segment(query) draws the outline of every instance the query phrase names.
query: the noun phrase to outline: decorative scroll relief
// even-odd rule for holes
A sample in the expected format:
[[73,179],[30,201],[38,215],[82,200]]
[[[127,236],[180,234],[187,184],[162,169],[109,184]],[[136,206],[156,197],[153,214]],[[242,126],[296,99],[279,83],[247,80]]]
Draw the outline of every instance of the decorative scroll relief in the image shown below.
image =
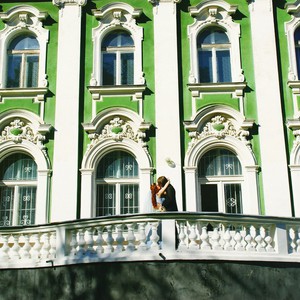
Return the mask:
[[16,143],[20,143],[24,140],[26,140],[35,144],[41,149],[45,149],[45,146],[43,144],[46,138],[43,134],[37,132],[32,128],[30,123],[26,123],[20,119],[16,119],[9,124],[11,125],[6,126],[2,131],[0,137],[0,143],[6,141],[12,141]]
[[189,149],[193,147],[197,141],[198,141],[210,136],[216,137],[218,139],[223,139],[227,136],[231,136],[240,140],[246,144],[246,146],[251,147],[250,141],[246,139],[249,135],[249,131],[245,130],[242,128],[238,128],[237,124],[236,124],[231,120],[224,116],[218,115],[210,119],[202,128],[202,132],[194,131],[190,132],[189,135],[192,139],[189,145]]
[[94,133],[89,134],[89,138],[91,139],[91,143],[88,146],[88,150],[95,146],[99,142],[105,139],[110,138],[118,142],[119,142],[125,139],[129,139],[135,141],[133,142],[139,143],[146,148],[146,143],[143,141],[146,136],[145,132],[138,130],[133,129],[133,128],[129,122],[122,119],[118,117],[116,117],[109,122],[109,123],[104,126],[100,134]]

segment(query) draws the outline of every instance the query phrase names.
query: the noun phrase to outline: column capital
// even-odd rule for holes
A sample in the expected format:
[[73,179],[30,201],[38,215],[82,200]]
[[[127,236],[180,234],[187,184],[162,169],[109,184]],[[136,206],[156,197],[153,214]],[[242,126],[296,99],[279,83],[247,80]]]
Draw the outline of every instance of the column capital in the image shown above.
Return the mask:
[[148,0],[148,2],[155,6],[159,4],[160,3],[172,3],[176,4],[181,2],[183,0]]
[[72,5],[85,6],[87,2],[87,0],[52,0],[52,3],[57,6],[60,7],[64,7],[66,5]]

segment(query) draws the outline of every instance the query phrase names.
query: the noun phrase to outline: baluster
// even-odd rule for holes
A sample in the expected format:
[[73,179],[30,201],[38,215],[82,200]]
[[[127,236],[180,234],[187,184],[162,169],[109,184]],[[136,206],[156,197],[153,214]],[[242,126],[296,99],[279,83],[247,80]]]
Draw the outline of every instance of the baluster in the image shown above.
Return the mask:
[[251,252],[255,251],[255,247],[254,249],[252,241],[253,239],[251,233],[251,225],[247,225],[247,234],[245,238],[246,243],[247,241],[246,250],[250,252]]
[[209,239],[209,237],[207,231],[207,224],[203,225],[205,226],[201,225],[202,229],[202,232],[200,237],[201,241],[201,246],[199,247],[203,250],[211,250],[211,246],[208,241]]
[[140,251],[144,251],[148,248],[147,247],[146,243],[147,237],[145,233],[145,229],[146,223],[144,222],[142,223],[138,223],[138,233],[139,231],[138,237],[140,244],[139,242],[138,250]]
[[70,245],[71,249],[70,254],[72,256],[76,256],[77,254],[77,245],[78,247],[77,238],[77,232],[74,230],[72,230],[71,233],[71,240]]
[[135,238],[133,230],[134,224],[127,224],[128,231],[127,240],[128,244],[127,249],[127,251],[134,251],[135,249]]
[[272,245],[273,240],[271,236],[271,225],[266,228],[266,233],[265,242],[267,243],[266,250],[268,252],[275,252],[275,250],[273,246]]
[[24,240],[24,244],[22,248],[20,249],[19,253],[21,258],[24,259],[28,259],[32,256],[30,256],[30,251],[31,247],[29,241],[29,235],[27,234],[23,236]]
[[2,242],[3,244],[1,248],[0,249],[0,259],[1,261],[5,261],[9,259],[8,250],[9,252],[10,248],[8,245],[8,236],[6,235],[1,235]]
[[117,235],[116,240],[117,244],[116,248],[116,252],[120,252],[124,251],[125,247],[124,249],[124,241],[125,239],[123,235],[124,225],[122,224],[117,224],[116,227]]
[[112,235],[112,225],[107,225],[106,228],[107,232],[107,236],[106,240],[107,246],[105,250],[106,253],[110,253],[114,252],[113,243],[114,243],[114,239]]
[[56,234],[55,232],[51,232],[50,237],[50,243],[49,258],[54,259],[56,256]]
[[9,250],[9,255],[11,259],[18,259],[20,258],[19,253],[20,248],[18,240],[19,238],[20,237],[16,234],[17,235],[12,235],[13,241],[13,245]]
[[152,232],[150,239],[152,243],[151,244],[151,248],[154,249],[159,249],[158,240],[159,242],[159,237],[157,233],[157,229],[159,224],[158,222],[153,222],[155,223],[150,223]]
[[223,238],[225,242],[224,246],[224,250],[228,251],[232,251],[234,249],[231,243],[232,237],[230,231],[231,224],[227,224],[227,225]]
[[296,246],[297,244],[295,251],[295,252],[300,253],[300,227],[298,227],[297,232],[295,229],[294,234],[296,241]]
[[87,246],[86,255],[91,256],[95,255],[95,251],[93,247],[94,245],[93,232],[93,228],[88,228],[87,231],[87,240],[86,242]]
[[240,251],[244,251],[245,249],[242,243],[243,237],[241,233],[242,230],[240,230],[238,229],[243,227],[241,226],[237,226],[236,228],[236,232],[233,238],[234,238],[234,239],[236,243],[234,247],[235,250]]
[[255,237],[255,240],[257,244],[256,249],[257,252],[264,252],[266,251],[265,246],[266,248],[266,243],[264,237],[265,239],[265,231],[263,227],[264,226],[260,226],[259,230],[259,234]]
[[220,226],[218,224],[214,223],[212,223],[213,228],[213,232],[211,237],[212,243],[212,249],[217,251],[222,250],[222,247],[220,243]]
[[83,257],[85,254],[85,248],[86,244],[85,237],[85,229],[79,229],[78,234],[79,235],[78,242],[78,251],[77,253],[78,257]]
[[98,236],[96,242],[97,246],[96,251],[98,255],[101,255],[104,251],[104,250],[103,246],[102,246],[104,242],[103,235],[103,226],[99,226],[98,228],[97,226],[97,230]]
[[30,251],[31,257],[33,259],[38,260],[40,256],[40,251],[41,247],[40,240],[40,234],[38,233],[39,234],[34,234],[32,235],[33,243],[34,244]]
[[197,236],[196,231],[196,223],[194,222],[188,222],[189,224],[190,232],[188,236],[188,237],[190,241],[189,245],[189,249],[199,249],[199,246],[196,241]]
[[178,237],[180,241],[178,247],[179,250],[186,249],[186,245],[184,241],[185,241],[187,235],[185,233],[185,229],[186,221],[178,221],[179,225],[179,235]]
[[296,237],[294,228],[290,228],[289,231],[289,235],[291,242],[290,241],[290,246],[291,248],[293,253],[296,252],[296,248],[297,246],[295,240]]
[[44,242],[40,252],[41,254],[41,258],[44,259],[48,258],[49,254],[49,250],[51,247],[50,248],[49,237],[49,233],[45,233],[43,236],[43,238]]

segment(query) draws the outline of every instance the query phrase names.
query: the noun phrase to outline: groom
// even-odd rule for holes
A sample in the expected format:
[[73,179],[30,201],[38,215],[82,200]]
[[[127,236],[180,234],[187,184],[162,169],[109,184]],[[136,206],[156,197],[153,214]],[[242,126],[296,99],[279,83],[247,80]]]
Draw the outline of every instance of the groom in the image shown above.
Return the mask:
[[[163,205],[165,207],[166,211],[178,211],[176,200],[176,195],[174,187],[170,184],[169,184],[165,192],[166,193],[161,196],[165,198]],[[157,179],[157,184],[162,188],[168,181],[168,179],[164,176],[162,176]]]

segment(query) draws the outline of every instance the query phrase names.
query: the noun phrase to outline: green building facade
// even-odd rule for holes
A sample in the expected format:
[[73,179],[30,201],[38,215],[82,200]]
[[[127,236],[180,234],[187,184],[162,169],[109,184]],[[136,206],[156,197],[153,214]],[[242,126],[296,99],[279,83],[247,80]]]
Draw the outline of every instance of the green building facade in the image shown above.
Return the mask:
[[148,187],[161,175],[168,177],[175,188],[179,211],[214,212],[285,217],[300,217],[300,209],[299,98],[300,88],[299,79],[300,2],[288,1],[158,0],[92,1],[88,0],[8,1],[0,4],[0,216],[0,226],[40,224],[109,215],[152,212]]

